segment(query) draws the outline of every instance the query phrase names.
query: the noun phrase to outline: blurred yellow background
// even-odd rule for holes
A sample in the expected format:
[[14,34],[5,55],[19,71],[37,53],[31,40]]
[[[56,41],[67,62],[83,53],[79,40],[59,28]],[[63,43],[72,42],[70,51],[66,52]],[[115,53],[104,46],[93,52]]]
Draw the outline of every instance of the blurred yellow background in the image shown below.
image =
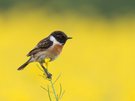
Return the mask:
[[[42,39],[50,34],[53,30],[62,30],[68,35],[73,37],[73,39],[67,42],[60,57],[49,65],[49,70],[53,75],[55,79],[61,72],[62,74],[60,79],[57,83],[61,82],[62,86],[66,91],[61,101],[135,101],[135,16],[132,14],[121,16],[117,16],[109,19],[101,15],[91,16],[82,16],[69,10],[66,14],[54,14],[50,13],[46,10],[42,10],[42,8],[29,10],[25,10],[20,12],[16,6],[10,10],[6,11],[0,13],[0,72],[0,101],[49,101],[48,97],[47,92],[40,87],[41,85],[46,87],[48,81],[41,78],[42,72],[38,68],[36,63],[32,63],[29,65],[22,71],[17,71],[17,68],[27,60],[26,54]],[[56,85],[56,89],[58,90],[58,85]]]

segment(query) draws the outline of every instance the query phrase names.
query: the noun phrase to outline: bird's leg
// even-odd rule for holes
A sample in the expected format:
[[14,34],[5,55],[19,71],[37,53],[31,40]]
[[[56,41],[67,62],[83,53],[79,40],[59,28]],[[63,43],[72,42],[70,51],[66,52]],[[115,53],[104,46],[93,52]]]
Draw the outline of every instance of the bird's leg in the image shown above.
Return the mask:
[[44,71],[48,79],[51,79],[52,78],[52,74],[48,72],[48,71],[43,65],[43,63],[40,63],[40,64]]

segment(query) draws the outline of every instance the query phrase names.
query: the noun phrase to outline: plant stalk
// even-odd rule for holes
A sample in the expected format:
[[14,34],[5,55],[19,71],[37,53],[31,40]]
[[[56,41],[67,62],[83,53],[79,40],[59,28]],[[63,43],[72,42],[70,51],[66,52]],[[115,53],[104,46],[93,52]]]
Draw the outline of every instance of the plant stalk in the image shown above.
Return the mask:
[[52,88],[55,98],[56,101],[58,101],[58,97],[55,90],[52,80],[50,80],[50,81]]

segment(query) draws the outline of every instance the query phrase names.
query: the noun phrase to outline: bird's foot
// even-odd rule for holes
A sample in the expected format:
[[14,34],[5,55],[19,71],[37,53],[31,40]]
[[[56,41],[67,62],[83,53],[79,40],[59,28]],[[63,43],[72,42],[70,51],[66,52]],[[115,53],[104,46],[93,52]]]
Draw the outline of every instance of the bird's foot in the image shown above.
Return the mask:
[[48,71],[45,67],[44,70],[45,74],[48,79],[52,79],[52,74],[48,72]]
[[48,79],[52,79],[52,74],[48,72],[47,77]]

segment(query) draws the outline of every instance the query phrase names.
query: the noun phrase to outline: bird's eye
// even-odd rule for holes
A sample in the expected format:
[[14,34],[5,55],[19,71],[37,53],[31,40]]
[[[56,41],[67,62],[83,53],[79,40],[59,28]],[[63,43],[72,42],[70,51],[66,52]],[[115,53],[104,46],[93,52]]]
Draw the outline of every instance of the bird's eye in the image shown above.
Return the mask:
[[59,33],[57,36],[58,37],[60,37]]
[[57,37],[62,38],[62,36],[61,35],[57,35]]

